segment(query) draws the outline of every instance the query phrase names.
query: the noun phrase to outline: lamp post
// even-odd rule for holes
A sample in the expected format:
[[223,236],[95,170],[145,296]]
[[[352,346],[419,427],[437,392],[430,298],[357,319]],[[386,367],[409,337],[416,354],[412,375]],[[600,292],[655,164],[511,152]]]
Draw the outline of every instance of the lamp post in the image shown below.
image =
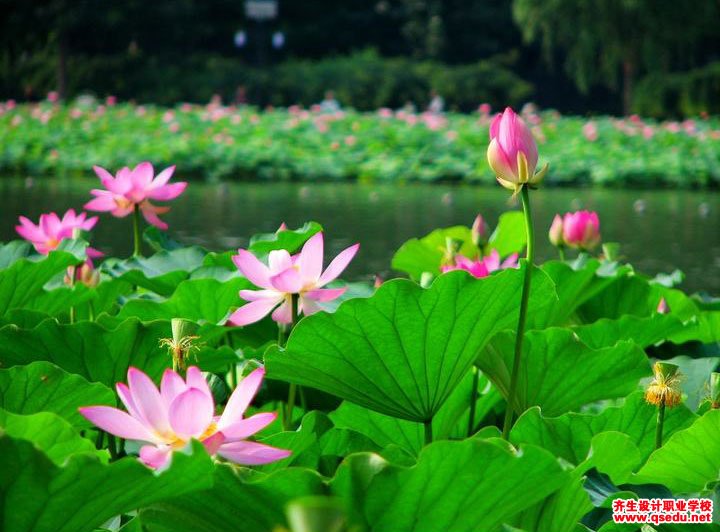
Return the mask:
[[278,14],[278,0],[245,0],[245,14],[248,19],[255,21],[256,25],[256,37],[255,41],[256,51],[256,58],[258,65],[262,66],[266,61],[266,48],[269,40],[265,34],[265,21],[272,20],[276,18]]

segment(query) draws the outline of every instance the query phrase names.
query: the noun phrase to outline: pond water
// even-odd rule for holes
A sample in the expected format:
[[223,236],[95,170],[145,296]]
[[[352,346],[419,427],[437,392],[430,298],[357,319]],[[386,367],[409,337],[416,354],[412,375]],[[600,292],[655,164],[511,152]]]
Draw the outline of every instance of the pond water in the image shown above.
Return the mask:
[[[509,195],[500,187],[480,187],[451,185],[328,183],[209,183],[193,182],[165,216],[173,237],[187,244],[199,244],[215,251],[245,246],[250,234],[274,231],[283,220],[292,228],[314,219],[324,225],[328,250],[334,253],[355,242],[361,242],[361,251],[348,270],[348,276],[356,279],[390,275],[390,261],[395,250],[407,239],[425,234],[435,228],[459,224],[470,224],[479,211],[493,224],[501,212],[518,206],[509,203]],[[547,239],[547,230],[555,213],[584,208],[599,212],[603,239],[622,243],[622,255],[641,272],[652,274],[680,269],[687,275],[682,287],[689,291],[704,290],[720,296],[720,193],[709,191],[574,189],[545,188],[532,193],[540,260],[556,256]],[[40,213],[81,207],[89,198],[89,189],[98,185],[95,179],[29,179],[8,178],[0,180],[3,207],[0,211],[0,240],[16,239],[14,227],[21,213],[35,220]],[[120,220],[102,214],[94,232],[94,246],[109,254],[129,255],[131,251],[130,218]]]

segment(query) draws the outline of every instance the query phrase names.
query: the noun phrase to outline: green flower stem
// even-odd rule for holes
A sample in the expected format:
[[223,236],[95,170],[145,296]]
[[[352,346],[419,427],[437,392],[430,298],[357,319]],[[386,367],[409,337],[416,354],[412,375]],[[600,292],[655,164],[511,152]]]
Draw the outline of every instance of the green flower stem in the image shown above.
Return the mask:
[[425,445],[426,445],[430,444],[433,440],[432,427],[432,418],[430,419],[425,421],[424,424],[424,439]]
[[108,449],[110,453],[111,457],[111,460],[115,461],[118,457],[118,452],[117,450],[115,436],[109,433],[107,433],[108,445]]
[[140,209],[139,205],[135,203],[133,214],[133,225],[134,245],[134,249],[133,256],[136,257],[142,256],[141,245],[141,230]]
[[[283,421],[284,430],[292,430],[292,415],[294,407],[297,390],[297,385],[293,383],[290,383],[289,388],[286,412]],[[298,304],[299,294],[291,294],[291,321],[290,328],[288,332],[288,337],[298,320]]]
[[558,246],[558,251],[560,260],[564,262],[566,260],[564,248],[563,246]]
[[474,432],[475,420],[476,404],[478,397],[479,371],[474,365],[471,369],[473,372],[472,386],[470,398],[470,405],[468,425],[467,436],[470,437]]
[[656,432],[655,443],[655,450],[659,449],[662,445],[663,435],[664,420],[665,414],[665,403],[664,398],[658,407],[657,420]]
[[[72,266],[70,269],[70,282],[69,284],[70,288],[74,288],[75,282],[76,266]],[[76,320],[76,310],[74,306],[71,306],[69,310],[69,323],[74,324]]]
[[522,349],[531,285],[531,281],[534,258],[534,233],[528,188],[525,184],[521,190],[521,199],[525,221],[527,240],[526,265],[524,276],[516,338],[512,371],[503,428],[503,439],[508,439],[513,419],[515,399],[522,354]]

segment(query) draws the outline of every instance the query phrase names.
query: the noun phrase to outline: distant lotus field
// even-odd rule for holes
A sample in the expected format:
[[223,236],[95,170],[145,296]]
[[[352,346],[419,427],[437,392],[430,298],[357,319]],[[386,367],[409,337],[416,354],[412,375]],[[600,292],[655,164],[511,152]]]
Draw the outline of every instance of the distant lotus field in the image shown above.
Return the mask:
[[[102,103],[87,98],[63,104],[49,100],[34,104],[0,103],[0,172],[27,175],[87,174],[89,165],[100,163],[118,168],[130,160],[152,160],[159,164],[178,164],[185,174],[210,179],[414,181],[458,180],[490,184],[493,180],[484,151],[493,110],[484,104],[473,114],[431,114],[381,109],[371,114],[348,111],[324,113],[318,108],[257,109],[252,107],[183,104],[170,108],[117,102],[112,96]],[[543,160],[562,161],[552,167],[544,182],[552,184],[583,184],[692,187],[717,186],[720,181],[720,120],[716,117],[660,122],[635,116],[624,118],[562,116],[552,111],[538,111],[528,105],[522,114],[541,150]]]

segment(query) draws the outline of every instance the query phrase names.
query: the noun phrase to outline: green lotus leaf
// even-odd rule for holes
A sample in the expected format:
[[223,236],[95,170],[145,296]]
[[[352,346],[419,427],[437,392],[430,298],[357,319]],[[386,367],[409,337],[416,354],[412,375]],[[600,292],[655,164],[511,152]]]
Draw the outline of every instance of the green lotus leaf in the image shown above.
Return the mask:
[[[313,387],[384,414],[413,421],[425,422],[433,417],[469,370],[481,349],[498,331],[516,326],[523,272],[515,269],[500,272],[485,279],[474,279],[465,272],[453,272],[440,276],[429,289],[423,289],[411,281],[395,280],[383,284],[371,298],[347,300],[334,314],[319,313],[301,320],[290,336],[286,351],[271,347],[265,356],[268,377]],[[531,306],[536,311],[554,297],[552,285],[542,272],[535,270]]]
[[[520,413],[532,406],[540,406],[546,416],[556,416],[577,409],[591,402],[625,396],[636,389],[641,378],[651,375],[650,365],[642,349],[631,341],[622,341],[612,346],[598,349],[592,349],[579,340],[572,330],[561,328],[550,328],[542,331],[528,331],[523,342],[523,357],[518,380],[515,410]],[[475,362],[506,398],[508,393],[514,355],[515,333],[504,332],[494,336]]]
[[95,322],[80,322],[73,324],[61,324],[52,319],[46,320],[31,329],[21,329],[11,324],[0,328],[0,364],[7,366],[26,364],[39,360],[48,360],[68,372],[80,375],[91,381],[100,382],[112,387],[117,382],[124,382],[130,365],[140,368],[153,378],[158,379],[165,368],[172,364],[166,349],[159,345],[159,339],[171,336],[169,323],[165,321],[143,323],[134,317],[121,322],[114,328],[107,328]]
[[102,459],[106,459],[108,455],[105,451],[100,452],[95,449],[95,445],[89,440],[80,436],[74,427],[58,415],[48,411],[27,415],[18,415],[0,409],[0,431],[13,438],[30,441],[39,449],[43,451],[52,462],[60,466],[64,464],[71,455],[81,453],[96,455]]
[[15,414],[34,414],[44,412],[55,413],[76,427],[88,427],[92,425],[78,412],[78,407],[90,405],[115,405],[116,401],[114,391],[102,384],[89,382],[81,376],[68,373],[47,361],[37,361],[24,366],[17,366],[7,369],[0,369],[0,408]]
[[144,529],[150,532],[177,532],[181,531],[206,532],[241,529],[248,532],[269,532],[287,526],[285,507],[292,499],[307,495],[319,494],[324,491],[321,478],[317,473],[303,468],[287,468],[270,474],[254,473],[223,464],[215,467],[214,474],[207,479],[214,483],[211,488],[185,495],[179,495],[142,511],[141,518]]
[[[644,394],[638,391],[629,395],[621,406],[610,406],[596,414],[584,413],[569,413],[556,417],[545,417],[537,407],[533,407],[520,416],[511,432],[510,441],[516,444],[530,443],[542,446],[554,454],[576,465],[584,461],[588,454],[593,436],[602,432],[614,431],[626,434],[638,448],[644,461],[654,451],[657,408],[645,402]],[[697,416],[681,405],[667,410],[664,426],[664,438],[691,425]]]
[[720,446],[717,441],[720,430],[720,410],[710,410],[688,427],[675,433],[666,440],[661,448],[655,451],[633,479],[633,483],[662,483],[676,493],[693,493],[707,489],[709,484],[717,482],[720,478]]
[[141,508],[160,501],[180,497],[184,494],[207,488],[212,484],[213,466],[201,443],[194,442],[190,454],[175,452],[169,469],[159,474],[149,469],[133,457],[126,457],[110,464],[104,464],[97,458],[84,453],[72,455],[62,466],[56,465],[32,443],[3,434],[0,438],[0,514],[2,529],[15,532],[75,532],[93,530],[114,516]]

